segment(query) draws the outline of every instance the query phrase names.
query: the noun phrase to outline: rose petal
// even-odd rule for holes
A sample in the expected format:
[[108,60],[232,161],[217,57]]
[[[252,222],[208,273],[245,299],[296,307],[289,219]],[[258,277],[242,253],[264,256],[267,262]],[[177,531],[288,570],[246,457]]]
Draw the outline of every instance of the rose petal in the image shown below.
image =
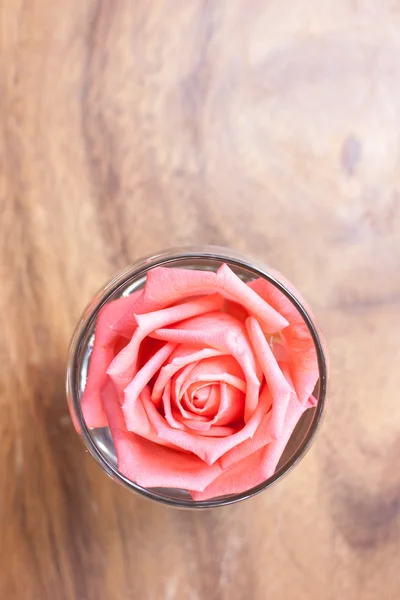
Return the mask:
[[253,317],[249,317],[246,322],[246,326],[255,352],[264,374],[272,399],[272,411],[269,421],[269,426],[271,430],[271,437],[276,438],[282,436],[286,413],[289,401],[290,395],[293,391],[284,376],[267,341],[258,321]]
[[266,449],[262,448],[221,474],[202,491],[190,490],[190,493],[194,501],[200,501],[221,496],[238,493],[249,490],[265,480],[263,463],[265,450]]
[[143,295],[143,301],[152,302],[151,306],[160,308],[188,297],[219,292],[229,300],[236,302],[246,309],[249,313],[259,317],[267,331],[274,332],[279,331],[288,325],[287,320],[272,307],[263,301],[258,294],[253,292],[226,264],[222,264],[217,273],[207,271],[156,267],[148,272]]
[[[187,378],[190,374],[192,370],[194,370],[199,363],[198,362],[189,363],[185,368],[183,368],[179,374],[178,374],[172,379],[173,391],[175,403],[180,405],[180,400],[182,396],[181,391],[182,387],[184,384]],[[181,411],[183,416],[187,416],[183,410],[181,406]]]
[[211,295],[218,291],[215,284],[216,278],[216,274],[209,271],[204,271],[158,267],[149,270],[147,274],[144,289],[138,293],[137,302],[133,310],[125,314],[114,326],[114,330],[122,335],[127,335],[131,337],[137,327],[136,315],[150,313],[158,311],[190,297],[201,295]]
[[262,393],[262,398],[266,408],[265,412],[256,431],[253,436],[232,448],[221,457],[221,465],[224,470],[231,468],[234,465],[273,441],[270,424],[272,400],[270,392],[267,386],[265,386]]
[[[206,437],[221,438],[233,435],[233,434],[237,433],[238,429],[234,427],[228,426],[213,426],[208,429],[200,431],[194,432],[200,435]],[[188,427],[187,431],[194,433]],[[193,421],[193,423],[198,423],[197,421]],[[185,423],[186,426],[186,420]]]
[[198,363],[188,376],[181,389],[181,395],[194,383],[199,382],[224,382],[238,388],[244,393],[246,390],[246,383],[243,379],[244,375],[242,370],[238,363],[232,356],[226,355],[204,359]]
[[[177,447],[167,441],[159,439],[156,430],[148,418],[146,410],[144,408],[144,404],[143,399],[146,398],[146,399],[150,398],[150,393],[149,388],[147,385],[140,394],[135,403],[134,417],[129,419],[129,429],[126,425],[127,420],[124,415],[125,428],[129,431],[138,435],[156,444],[162,445],[173,448],[177,451]],[[124,408],[121,405],[122,413]],[[119,400],[118,393],[117,396]]]
[[[319,377],[319,373],[317,357],[315,346],[309,330],[303,318],[299,312],[289,299],[279,290],[274,285],[263,279],[258,279],[247,284],[288,320],[289,325],[281,334],[286,344],[286,348],[290,357],[290,366],[295,389],[300,402],[305,403],[312,393]],[[293,286],[289,286],[294,290]]]
[[164,389],[162,397],[163,405],[164,409],[165,419],[171,427],[176,429],[185,430],[185,426],[177,419],[175,417],[172,410],[171,403],[171,384],[172,383],[168,382]]
[[273,333],[281,330],[287,326],[288,322],[282,314],[262,299],[258,293],[253,291],[250,286],[251,293],[249,295],[249,286],[245,283],[225,264],[222,264],[217,273],[217,279],[222,289],[221,294],[227,294],[230,299],[235,301],[245,308],[252,315],[256,316],[263,324],[266,331]]
[[124,400],[122,409],[124,414],[127,430],[139,432],[135,429],[138,419],[138,411],[144,412],[142,405],[138,400],[140,394],[151,379],[160,368],[165,361],[172,353],[176,347],[174,344],[168,343],[162,346],[160,350],[153,355],[147,363],[139,370],[134,378],[124,391]]
[[95,333],[94,342],[89,365],[88,376],[81,404],[84,419],[88,427],[92,428],[97,427],[103,427],[107,426],[107,419],[103,407],[100,394],[101,390],[108,381],[106,371],[110,363],[114,357],[115,348],[119,338],[112,329],[113,325],[136,303],[139,293],[137,292],[127,297],[123,297],[107,303],[100,311],[97,319]]
[[317,398],[313,395],[312,394],[308,400],[308,407],[313,407],[317,406],[318,402]]
[[211,425],[209,420],[189,419],[184,418],[181,422],[185,427],[183,428],[187,431],[188,429],[193,431],[197,433],[197,432],[201,433],[203,431],[207,431],[210,429]]
[[[294,389],[293,380],[292,381],[291,371],[288,363],[286,362],[281,362],[283,363],[279,363],[280,369],[281,367],[282,372],[292,389]],[[305,404],[305,408],[314,408],[318,403],[318,399],[313,395],[311,395],[307,400]]]
[[144,290],[137,291],[137,300],[134,306],[122,316],[119,320],[114,323],[113,328],[114,332],[129,339],[131,338],[137,326],[137,322],[136,318],[138,314],[144,314],[158,310],[160,307],[149,299],[144,299]]
[[171,487],[201,491],[222,472],[218,463],[211,466],[207,465],[199,458],[191,454],[158,445],[126,430],[122,411],[118,401],[115,388],[110,380],[102,392],[102,399],[109,424],[118,459],[118,470],[129,479],[144,487]]
[[[152,441],[159,443],[157,433],[148,418],[143,405],[142,394],[140,394],[136,400],[134,408],[133,414],[130,414],[128,418],[124,415],[125,425],[127,430],[132,432]],[[122,411],[124,412],[122,404]]]
[[276,360],[279,362],[289,362],[289,355],[287,350],[282,340],[282,336],[283,335],[279,334],[279,340],[274,336],[271,341],[271,347]]
[[170,306],[187,298],[199,295],[212,295],[217,291],[216,280],[216,274],[209,271],[201,271],[185,269],[179,269],[160,267],[155,267],[147,272],[146,282],[144,288],[140,293],[135,307],[136,313],[133,310],[123,316],[119,322],[115,324],[114,328],[117,333],[131,337],[137,327],[136,314],[151,313]]
[[175,326],[175,328],[159,329],[151,333],[151,337],[165,341],[176,343],[192,344],[198,346],[210,346],[219,350],[225,354],[231,354],[237,361],[245,374],[247,386],[245,410],[245,423],[250,417],[258,403],[260,382],[256,374],[257,364],[245,328],[242,323],[226,313],[210,313],[190,319]]
[[245,396],[238,388],[222,383],[221,386],[221,397],[219,409],[217,414],[213,420],[213,424],[218,425],[226,425],[230,423],[233,423],[243,418],[243,408],[245,400]]
[[238,303],[227,299],[224,306],[224,311],[243,323],[245,322],[249,315],[246,309]]
[[[209,384],[216,383],[218,382],[227,384],[239,390],[240,391],[245,392],[247,388],[246,383],[240,378],[227,373],[218,374],[214,374],[211,380],[211,374],[207,373],[202,375],[199,375],[197,381],[200,382],[206,382]],[[187,386],[191,385],[186,382],[182,389],[186,392]]]
[[129,384],[136,372],[138,354],[141,342],[156,328],[162,327],[220,308],[223,302],[222,298],[218,295],[199,298],[182,304],[158,311],[136,316],[137,323],[137,327],[129,344],[116,356],[107,370],[117,389],[121,391]]
[[143,292],[143,302],[151,303],[154,311],[180,301],[184,298],[201,295],[214,294],[219,290],[216,282],[217,278],[215,272],[209,271],[162,267],[156,267],[148,271],[145,286]]
[[305,410],[310,407],[306,404],[301,404],[295,394],[291,394],[285,421],[284,434],[281,438],[272,442],[266,448],[264,460],[264,466],[265,478],[268,478],[274,474],[278,463],[295,428]]

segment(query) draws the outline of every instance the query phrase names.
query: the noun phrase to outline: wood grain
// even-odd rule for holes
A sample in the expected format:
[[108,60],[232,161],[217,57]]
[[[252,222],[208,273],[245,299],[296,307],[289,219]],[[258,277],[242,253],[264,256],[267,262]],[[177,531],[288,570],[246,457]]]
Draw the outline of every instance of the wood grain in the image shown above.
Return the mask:
[[[395,0],[276,0],[222,1],[4,0],[0,5],[0,303],[1,325],[0,358],[0,598],[10,600],[128,600],[229,600],[277,598],[281,600],[392,600],[400,596],[400,502],[399,313],[400,299],[400,4]],[[249,502],[216,511],[198,513],[174,511],[132,496],[109,480],[85,452],[70,423],[64,395],[64,370],[69,337],[84,305],[105,280],[136,257],[164,247],[198,242],[225,245],[259,256],[291,278],[313,305],[328,339],[331,355],[330,408],[315,446],[296,470],[278,486]]]

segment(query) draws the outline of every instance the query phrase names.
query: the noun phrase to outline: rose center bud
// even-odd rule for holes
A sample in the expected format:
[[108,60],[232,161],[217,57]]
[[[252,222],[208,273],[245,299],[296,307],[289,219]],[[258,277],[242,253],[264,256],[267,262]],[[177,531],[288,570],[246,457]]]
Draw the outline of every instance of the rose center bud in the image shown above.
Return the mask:
[[208,417],[214,417],[218,410],[220,398],[220,383],[202,383],[198,382],[190,385],[187,391],[183,394],[182,401],[182,406],[196,415],[202,415]]
[[207,401],[210,395],[211,390],[213,386],[207,384],[200,387],[195,391],[193,392],[192,397],[192,401],[194,408],[203,410]]
[[196,361],[178,370],[164,388],[163,402],[160,407],[171,427],[178,429],[186,429],[201,435],[220,437],[230,434],[243,424],[246,386],[245,377],[240,366],[233,357],[223,355]]

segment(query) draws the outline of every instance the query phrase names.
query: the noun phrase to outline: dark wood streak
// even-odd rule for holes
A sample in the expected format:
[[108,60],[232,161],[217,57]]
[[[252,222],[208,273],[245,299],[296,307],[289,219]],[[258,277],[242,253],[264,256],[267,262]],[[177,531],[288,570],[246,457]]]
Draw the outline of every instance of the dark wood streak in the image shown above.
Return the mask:
[[365,311],[396,306],[400,301],[400,294],[394,294],[390,296],[378,297],[373,296],[369,298],[359,297],[355,294],[350,295],[344,294],[345,295],[334,303],[334,308],[356,313],[358,311]]
[[106,117],[101,100],[101,88],[97,81],[102,82],[107,63],[112,59],[103,44],[104,37],[118,9],[116,4],[98,0],[95,4],[90,21],[87,34],[87,50],[84,73],[85,88],[82,97],[82,108],[81,125],[91,183],[98,212],[97,220],[102,232],[104,242],[108,248],[112,263],[115,268],[120,268],[131,261],[131,256],[129,249],[129,242],[125,234],[127,224],[124,221],[124,215],[119,197],[120,189],[120,179],[118,171],[118,167],[115,163],[114,148],[116,143],[115,136],[111,129],[112,125]]
[[337,530],[351,547],[360,550],[376,551],[383,546],[398,538],[400,530],[400,478],[395,468],[400,456],[398,443],[392,445],[389,451],[377,453],[372,451],[371,442],[365,443],[361,441],[359,447],[365,457],[365,464],[370,466],[368,482],[363,482],[358,473],[352,476],[349,463],[345,465],[341,471],[335,463],[334,458],[335,442],[328,445],[329,451],[325,455],[325,470],[326,478],[322,482],[325,489],[329,486],[329,506]]
[[345,173],[350,177],[354,175],[357,166],[361,159],[362,155],[362,146],[361,142],[358,137],[354,135],[349,135],[344,141],[342,147],[341,157],[341,161],[342,167]]
[[[50,363],[39,369],[31,369],[29,378],[32,388],[34,401],[35,419],[40,424],[41,438],[40,447],[42,452],[38,455],[37,474],[39,487],[42,491],[42,510],[48,515],[46,532],[60,586],[60,598],[68,597],[65,589],[67,584],[72,585],[77,598],[86,598],[88,594],[83,576],[86,553],[90,550],[90,521],[89,506],[84,500],[88,483],[81,465],[82,459],[80,444],[70,422],[67,427],[61,427],[60,423],[67,417],[64,394],[64,365],[54,365]],[[81,575],[68,581],[71,576],[69,567],[60,569],[61,556],[69,556],[69,561]],[[46,469],[44,461],[49,461],[51,478],[45,478]],[[60,540],[60,530],[66,533]],[[55,482],[58,488],[52,488]]]
[[393,489],[382,489],[375,493],[358,487],[342,480],[339,485],[337,491],[333,494],[332,509],[335,522],[340,532],[351,547],[363,550],[375,550],[389,541],[397,539],[400,531],[400,487]]

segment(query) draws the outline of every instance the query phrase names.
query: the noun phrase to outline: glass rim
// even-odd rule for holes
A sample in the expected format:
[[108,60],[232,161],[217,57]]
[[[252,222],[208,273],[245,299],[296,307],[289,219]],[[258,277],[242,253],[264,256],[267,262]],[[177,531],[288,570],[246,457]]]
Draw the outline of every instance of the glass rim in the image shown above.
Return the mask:
[[[68,355],[66,379],[66,390],[68,402],[79,422],[80,434],[88,451],[110,477],[127,488],[145,497],[169,506],[191,509],[204,509],[230,505],[257,495],[284,477],[306,454],[321,422],[326,402],[328,370],[324,348],[313,319],[299,299],[264,266],[250,260],[231,249],[215,246],[188,246],[169,249],[157,254],[138,259],[115,276],[94,296],[84,311],[75,329],[71,342]],[[84,419],[81,407],[80,374],[81,370],[76,367],[86,335],[96,319],[100,310],[119,289],[125,290],[130,280],[139,275],[144,275],[155,266],[166,266],[179,260],[200,260],[205,258],[212,259],[249,270],[253,275],[267,280],[280,290],[292,303],[302,316],[309,330],[316,350],[319,374],[319,389],[318,400],[313,417],[306,435],[293,454],[273,475],[261,483],[243,492],[199,501],[171,498],[150,488],[142,487],[125,476],[107,458],[97,445]]]

